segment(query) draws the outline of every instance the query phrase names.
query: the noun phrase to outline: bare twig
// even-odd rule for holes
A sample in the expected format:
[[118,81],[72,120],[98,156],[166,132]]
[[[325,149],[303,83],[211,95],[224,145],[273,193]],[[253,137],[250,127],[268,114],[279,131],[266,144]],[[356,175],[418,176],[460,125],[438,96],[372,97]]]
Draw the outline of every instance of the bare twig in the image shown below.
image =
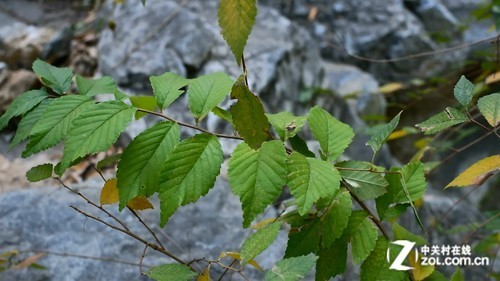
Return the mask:
[[464,238],[461,244],[467,244],[469,241],[480,229],[488,224],[500,216],[500,212],[498,212],[498,213],[493,216],[492,216],[482,223],[476,227],[474,231],[473,231],[468,235]]
[[154,238],[155,240],[161,248],[165,249],[165,248],[155,233],[137,213],[132,208],[128,207],[127,207],[128,209],[138,220],[148,231]]
[[141,275],[145,274],[144,273],[143,266],[143,261],[145,257],[148,247],[146,244],[145,246],[141,256],[139,263],[139,267]]

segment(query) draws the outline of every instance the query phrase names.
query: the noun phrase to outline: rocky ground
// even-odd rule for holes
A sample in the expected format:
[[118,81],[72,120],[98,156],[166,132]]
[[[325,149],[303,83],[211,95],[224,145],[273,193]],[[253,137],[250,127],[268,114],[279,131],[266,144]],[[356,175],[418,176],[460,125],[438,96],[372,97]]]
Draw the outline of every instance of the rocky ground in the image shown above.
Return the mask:
[[[444,55],[387,63],[359,59],[354,56],[378,59],[391,59],[489,37],[488,23],[473,24],[462,32],[462,25],[480,1],[473,0],[411,1],[396,0],[386,1],[341,0],[337,1],[283,0],[274,1],[262,0],[256,24],[246,49],[250,86],[263,100],[269,112],[287,111],[303,115],[311,105],[318,104],[355,129],[357,136],[345,156],[357,160],[371,160],[371,150],[364,144],[368,138],[366,130],[374,121],[368,117],[384,118],[394,112],[393,101],[379,92],[379,87],[387,82],[401,81],[407,84],[414,78],[426,79],[450,69],[457,70],[446,77],[451,84],[457,80],[465,62],[479,48],[489,48],[484,44]],[[217,27],[217,1],[192,0],[188,1],[149,0],[144,8],[138,0],[130,0],[118,5],[107,1],[97,10],[100,1],[68,1],[0,0],[0,115],[15,96],[40,84],[30,69],[33,59],[40,57],[57,65],[69,65],[77,73],[87,76],[111,75],[128,94],[150,92],[148,77],[171,70],[189,78],[216,71],[224,71],[236,77],[240,72]],[[16,121],[0,137],[0,249],[32,249],[118,259],[138,264],[143,247],[120,234],[101,227],[69,209],[69,203],[88,209],[82,200],[57,186],[56,182],[47,181],[35,185],[26,183],[24,175],[29,168],[40,163],[57,162],[61,155],[60,147],[27,159],[20,159],[21,147],[8,152],[8,144],[13,136]],[[202,256],[217,257],[221,251],[236,250],[249,232],[241,230],[241,210],[239,202],[228,189],[226,178],[221,175],[213,191],[199,202],[181,209],[163,231],[158,228],[158,218],[156,212],[145,212],[143,217],[162,234],[161,239],[185,259]],[[39,262],[50,269],[43,271],[23,270],[0,273],[0,280],[91,280],[139,280],[137,266],[50,255]],[[420,213],[428,227],[449,210],[466,191],[442,191],[443,184],[486,153],[500,153],[497,139],[491,137],[481,147],[470,150],[432,177]],[[479,210],[483,205],[498,210],[498,203],[482,203],[484,195],[498,186],[498,182],[491,183],[465,199],[458,208],[448,214],[444,229],[484,219]],[[452,94],[448,91],[430,95],[405,112],[401,123],[412,126],[448,105]],[[94,158],[71,170],[65,180],[95,199],[102,182],[88,170],[95,162]],[[385,146],[376,160],[378,164],[388,167],[407,160],[411,145],[394,143],[391,147]],[[268,267],[282,256],[287,239],[283,234],[274,246],[258,260]],[[146,118],[132,124],[120,141],[125,143],[154,122],[155,118]],[[187,100],[181,100],[166,111],[171,115],[187,122],[193,121],[186,111]],[[433,243],[459,243],[461,235],[450,235],[441,229],[431,233]],[[221,132],[229,130],[215,116],[208,116],[203,126]],[[134,221],[132,214],[124,213],[120,216],[143,236],[149,234]],[[467,269],[468,280],[481,280],[484,269]],[[145,258],[149,265],[167,261],[152,253]],[[437,40],[436,32],[442,30],[451,39],[446,42]],[[407,214],[406,226],[418,231],[411,214]],[[227,155],[236,142],[224,140],[223,145]],[[341,280],[354,280],[355,268]],[[395,99],[405,103],[407,95],[401,93]],[[318,147],[317,143],[309,141],[310,148]],[[253,276],[257,280],[263,277],[255,272]],[[270,207],[268,216],[277,211]]]

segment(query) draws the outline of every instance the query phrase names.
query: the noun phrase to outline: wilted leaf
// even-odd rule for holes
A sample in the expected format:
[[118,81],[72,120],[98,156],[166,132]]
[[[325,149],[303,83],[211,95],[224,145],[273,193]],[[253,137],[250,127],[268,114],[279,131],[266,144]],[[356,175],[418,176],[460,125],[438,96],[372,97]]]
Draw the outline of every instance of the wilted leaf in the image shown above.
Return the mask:
[[27,179],[31,182],[35,182],[47,179],[51,177],[52,177],[53,168],[53,164],[48,163],[46,164],[39,165],[30,169],[26,174]]
[[495,93],[485,96],[478,100],[478,107],[480,111],[489,124],[493,127],[499,126],[500,122],[500,93]]
[[212,280],[210,278],[210,270],[211,269],[207,268],[199,275],[198,274],[197,281],[208,281]]
[[153,205],[151,203],[146,197],[142,196],[139,196],[134,198],[127,203],[127,207],[134,210],[139,210],[154,209]]
[[[242,260],[240,253],[234,252],[222,252],[220,256],[219,255],[219,259],[221,259],[228,256],[240,261]],[[259,264],[254,260],[252,259],[253,260],[249,260],[248,263],[249,264],[256,268],[260,271],[264,271],[263,270]]]
[[487,157],[475,163],[468,168],[446,186],[446,188],[454,186],[461,187],[473,185],[480,185],[484,183],[487,179],[500,170],[500,155],[492,155],[494,156]]
[[113,204],[118,202],[119,200],[119,195],[117,187],[117,179],[113,178],[106,181],[101,191],[100,198],[100,204],[102,205]]

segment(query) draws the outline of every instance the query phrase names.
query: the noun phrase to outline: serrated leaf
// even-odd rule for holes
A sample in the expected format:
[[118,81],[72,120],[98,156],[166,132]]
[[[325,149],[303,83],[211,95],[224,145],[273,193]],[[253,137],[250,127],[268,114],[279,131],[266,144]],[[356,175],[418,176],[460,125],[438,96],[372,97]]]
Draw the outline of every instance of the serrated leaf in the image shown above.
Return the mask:
[[454,95],[457,100],[460,104],[466,108],[467,108],[471,101],[474,93],[474,84],[469,81],[463,74],[457,83],[454,88]]
[[297,203],[299,214],[303,215],[307,213],[315,202],[319,199],[333,196],[338,190],[340,187],[340,182],[341,178],[339,172],[330,163],[314,158],[308,158],[298,153],[292,153],[288,159],[288,169],[287,184]]
[[58,94],[62,94],[69,90],[73,74],[70,68],[61,68],[55,67],[41,60],[37,59],[32,66],[34,72],[40,77],[43,84],[51,88]]
[[43,114],[40,119],[34,126],[30,133],[30,138],[25,150],[23,151],[22,156],[25,158],[54,146],[64,139],[65,139],[69,132],[73,122],[78,116],[82,112],[86,110],[95,104],[89,97],[77,95],[67,95],[54,100]]
[[322,108],[315,106],[310,111],[308,119],[309,126],[314,136],[319,142],[323,153],[328,161],[333,161],[337,159],[351,143],[354,136],[354,133],[352,129],[349,125],[343,123],[335,118]]
[[5,113],[0,117],[0,130],[4,129],[8,124],[9,121],[14,117],[19,116],[26,113],[32,109],[36,106],[42,101],[47,98],[47,92],[43,89],[38,90],[33,90],[25,92],[14,99],[7,109]]
[[44,164],[36,166],[27,171],[26,176],[29,182],[35,182],[47,179],[52,177],[53,167],[53,165],[49,163],[45,164]]
[[266,271],[265,277],[265,281],[295,281],[302,280],[311,270],[314,266],[318,258],[313,255],[304,256],[289,258],[285,259],[275,264],[270,270]]
[[390,265],[387,261],[387,251],[389,246],[389,242],[383,237],[381,236],[377,239],[375,247],[373,251],[363,263],[361,266],[360,281],[399,281],[408,280],[406,272],[402,271],[398,271],[390,269]]
[[197,276],[197,273],[191,270],[188,266],[181,264],[167,264],[163,265],[157,266],[151,268],[146,274],[150,278],[157,281],[190,281]]
[[263,228],[258,230],[247,238],[243,244],[241,248],[241,261],[242,265],[244,265],[256,257],[266,249],[274,242],[278,235],[281,227],[281,223],[276,222],[270,224]]
[[415,250],[413,250],[409,253],[408,257],[409,265],[413,268],[411,271],[412,277],[413,275],[413,280],[417,281],[421,281],[425,279],[430,276],[435,269],[435,266],[431,265],[422,265],[422,256],[418,256],[418,258],[416,258]]
[[318,254],[319,258],[316,265],[316,271],[315,280],[319,281],[330,280],[336,276],[345,272],[346,270],[347,256],[348,246],[348,242],[343,239],[337,239],[330,247],[326,248],[320,250]]
[[483,97],[478,100],[478,107],[481,113],[487,121],[492,127],[497,127],[500,123],[500,93],[495,93]]
[[202,196],[206,195],[213,186],[217,177],[220,172],[220,168],[223,161],[223,153],[220,144],[216,136],[205,134],[198,134],[179,143],[169,154],[161,168],[159,187],[160,192],[161,220],[161,225],[164,225],[178,207],[183,206],[196,201]]
[[377,228],[372,224],[368,215],[363,211],[353,211],[350,217],[349,222],[344,234],[351,243],[351,249],[354,263],[358,263],[357,264],[366,259],[375,247],[376,241],[378,239],[378,235]]
[[142,196],[139,196],[134,198],[127,203],[127,207],[133,210],[139,210],[154,209],[154,208],[152,204],[146,197]]
[[448,188],[454,186],[461,187],[475,185],[481,185],[489,178],[500,170],[500,155],[493,155],[480,160],[475,163],[469,167],[444,188]]
[[[240,261],[242,260],[240,253],[234,252],[222,252],[220,256],[219,255],[219,259],[221,259],[228,256]],[[254,260],[252,259],[253,260],[249,260],[248,263],[249,264],[256,268],[260,271],[262,272],[263,270],[261,266]]]
[[128,124],[132,119],[135,113],[136,109],[125,104],[119,101],[108,101],[93,106],[87,109],[83,112],[73,121],[71,129],[65,142],[64,155],[61,164],[61,170],[63,171],[67,169],[73,160],[87,155],[108,149],[109,146],[117,140],[122,131],[124,131]]
[[51,99],[45,99],[39,104],[34,108],[27,113],[22,119],[19,124],[15,135],[10,145],[9,144],[9,149],[11,149],[29,136],[33,128],[42,116],[46,110],[53,100]]
[[262,143],[270,137],[269,130],[269,123],[264,111],[263,105],[258,97],[252,93],[244,83],[243,83],[245,77],[241,76],[231,89],[231,99],[237,99],[237,102],[229,109],[232,116],[235,129],[250,147],[256,149],[260,147]]
[[334,243],[337,238],[341,237],[344,230],[347,227],[352,210],[352,202],[351,197],[349,193],[346,189],[341,189],[337,194],[332,202],[328,208],[328,210],[322,219],[323,225],[323,231],[322,244],[324,248],[328,248]]
[[400,118],[401,112],[400,112],[387,124],[381,127],[370,139],[366,144],[370,146],[375,154],[379,151],[382,146],[387,140],[387,139],[397,126],[399,122]]
[[118,184],[118,188],[120,195],[120,210],[132,199],[140,195],[148,197],[158,191],[159,185],[160,167],[174,147],[179,143],[180,135],[179,126],[173,122],[167,121],[158,123],[144,131],[135,138],[124,151],[119,162],[117,172]]
[[296,135],[288,140],[292,146],[292,149],[297,152],[307,157],[311,157],[314,158],[315,156],[315,154],[309,150],[309,149],[306,142],[301,138],[297,135]]
[[446,129],[458,124],[468,121],[469,119],[466,114],[459,110],[453,108],[447,107],[444,111],[430,118],[423,122],[416,125],[415,126],[419,128],[423,132],[427,135],[431,135],[439,132]]
[[115,100],[120,101],[124,100],[129,98],[129,96],[117,88],[116,87],[113,93]]
[[245,45],[253,27],[257,13],[257,5],[256,0],[221,0],[218,12],[218,22],[221,29],[221,33],[227,43],[232,51],[236,59],[236,61],[240,66]]
[[[157,107],[157,105],[155,97],[151,96],[131,96],[129,99],[131,103],[134,107],[151,111],[155,111]],[[135,114],[135,119],[137,120],[141,118],[147,114],[147,113],[139,111],[138,110]]]
[[461,270],[457,267],[456,271],[454,273],[451,277],[450,281],[463,281],[465,280]]
[[286,181],[286,153],[283,143],[276,141],[264,142],[259,150],[252,150],[246,143],[239,144],[234,151],[228,165],[229,169],[228,174],[231,187],[235,194],[239,196],[242,203],[243,213],[243,227],[248,227],[258,214],[262,213],[268,205],[272,203],[279,196]]
[[80,95],[83,95],[91,97],[100,94],[113,94],[116,88],[116,84],[114,80],[110,77],[106,76],[96,79],[88,79],[83,77],[79,75],[76,75],[76,82]]
[[[410,201],[414,201],[421,198],[426,188],[425,176],[424,171],[424,165],[419,162],[410,162],[402,168],[395,168],[391,169],[391,172],[396,172],[400,171],[402,175],[395,173],[388,173],[385,177],[388,183],[388,193],[394,203],[406,203]],[[404,189],[403,180],[405,184],[410,198],[408,198]]]
[[189,107],[195,118],[197,123],[203,118],[225,98],[231,91],[233,81],[227,74],[220,72],[215,73],[199,77],[191,81],[189,88],[188,98],[189,102]]
[[96,164],[96,168],[99,170],[101,170],[106,167],[113,165],[120,160],[122,153],[119,153],[115,154],[108,156],[101,160]]
[[[339,171],[342,177],[350,186],[352,191],[359,199],[364,200],[374,199],[386,193],[386,188],[388,184],[382,173],[377,173],[377,171],[383,171],[383,169],[374,168],[371,164],[366,162],[351,161],[347,161],[336,164],[336,166],[339,167]],[[375,169],[375,172],[365,171],[373,168]],[[347,169],[340,169],[345,168]]]
[[100,198],[100,204],[103,205],[107,205],[116,203],[119,201],[119,197],[117,185],[117,179],[113,178],[106,181],[101,191]]
[[162,110],[166,108],[180,96],[184,92],[183,88],[189,84],[189,80],[174,73],[168,72],[164,74],[159,76],[151,76],[150,80],[155,97],[158,105]]
[[305,124],[308,118],[304,116],[295,116],[288,112],[281,112],[276,114],[266,114],[269,121],[280,138],[280,139],[284,141],[295,136],[302,128]]
[[312,253],[317,253],[319,248],[320,241],[321,235],[321,229],[322,225],[320,219],[314,219],[301,222],[298,224],[292,224],[292,228],[289,232],[287,246],[285,254],[285,258],[294,257],[305,255]]

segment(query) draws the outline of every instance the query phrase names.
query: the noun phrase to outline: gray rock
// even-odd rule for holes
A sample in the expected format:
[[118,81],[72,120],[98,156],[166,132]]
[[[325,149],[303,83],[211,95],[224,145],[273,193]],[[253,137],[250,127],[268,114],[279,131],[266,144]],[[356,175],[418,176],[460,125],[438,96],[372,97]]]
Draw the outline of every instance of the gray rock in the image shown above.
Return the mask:
[[[2,251],[14,249],[47,251],[114,259],[134,263],[139,262],[144,246],[140,243],[119,232],[103,226],[77,213],[68,206],[70,205],[99,216],[108,222],[114,222],[87,204],[82,199],[62,188],[39,188],[7,193],[0,196],[0,247]],[[226,181],[219,177],[214,189],[196,203],[181,208],[169,221],[164,229],[159,228],[158,206],[155,202],[155,210],[141,212],[141,216],[156,233],[167,248],[184,260],[204,257],[216,260],[222,251],[238,251],[243,241],[249,234],[249,230],[242,230],[241,209],[239,201],[231,192]],[[124,264],[48,254],[37,262],[47,267],[47,270],[10,270],[0,273],[0,280],[23,280],[39,281],[46,280],[82,281],[89,280],[140,280],[139,267]],[[282,258],[286,241],[286,235],[283,231],[273,246],[256,260],[265,268],[269,268],[278,260]],[[115,206],[106,208],[124,221],[134,233],[152,242],[155,241],[128,211],[118,213]],[[170,259],[149,249],[143,264],[150,266],[172,262]],[[100,188],[92,187],[81,187],[80,191],[93,200],[97,200]],[[254,280],[262,279],[262,274],[251,269],[248,276]],[[214,279],[222,271],[213,265],[211,275]],[[277,216],[276,211],[270,209],[266,215]],[[86,186],[99,184],[90,182]],[[206,264],[199,263],[199,269]]]
[[4,67],[3,70],[0,70],[0,115],[2,115],[6,110],[9,104],[22,93],[31,89],[39,83],[37,77],[33,72],[25,70],[21,70],[11,71]]
[[406,1],[407,4],[412,10],[420,19],[423,23],[427,31],[435,33],[446,33],[443,35],[451,36],[455,33],[457,33],[457,29],[459,25],[459,23],[455,16],[448,10],[446,6],[442,4],[440,0],[419,0],[417,1]]

